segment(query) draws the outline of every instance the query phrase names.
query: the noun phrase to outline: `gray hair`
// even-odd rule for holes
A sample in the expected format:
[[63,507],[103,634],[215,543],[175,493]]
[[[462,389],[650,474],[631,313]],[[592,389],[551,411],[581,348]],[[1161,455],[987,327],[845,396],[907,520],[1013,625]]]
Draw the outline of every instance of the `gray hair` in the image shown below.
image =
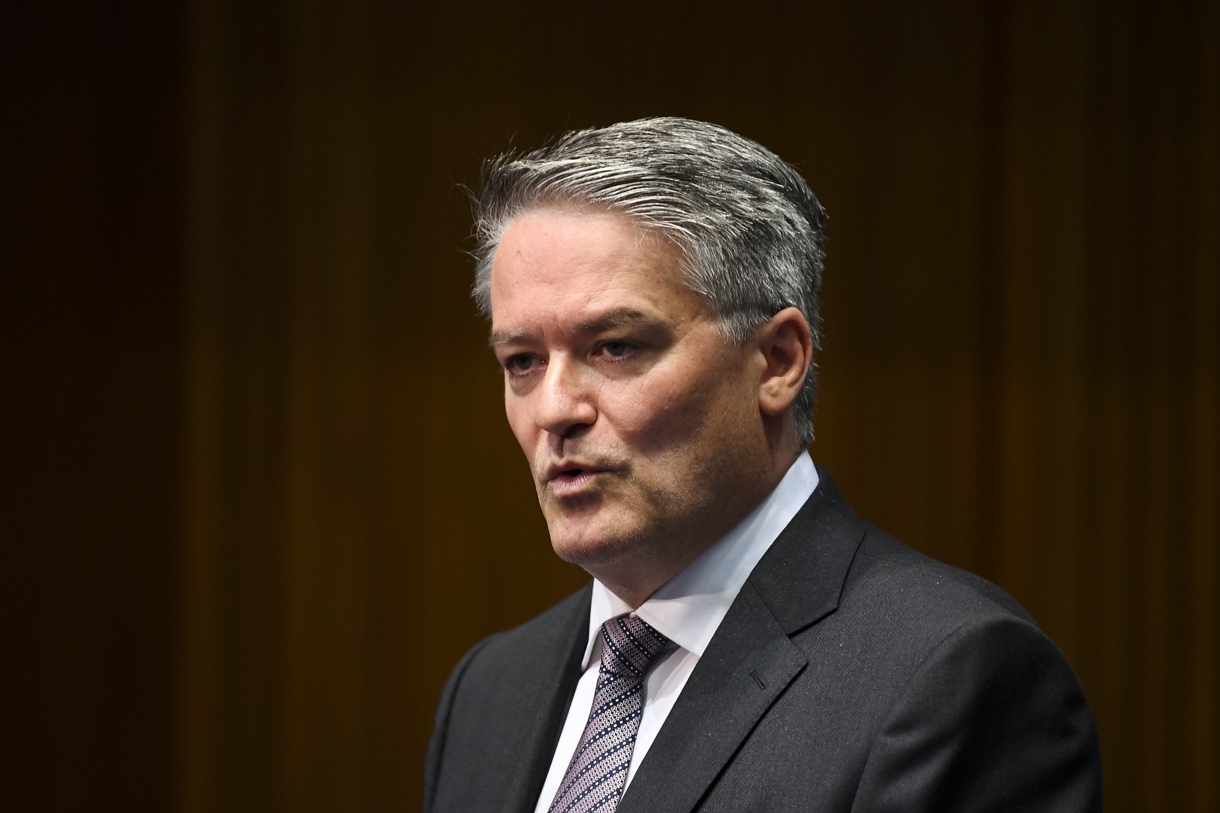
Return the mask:
[[[728,341],[744,343],[757,327],[788,306],[799,308],[811,327],[814,350],[820,349],[819,293],[823,266],[825,213],[799,172],[764,147],[717,125],[680,118],[650,118],[566,134],[547,147],[522,154],[507,153],[485,163],[481,194],[475,206],[476,231],[474,300],[485,316],[491,316],[490,282],[496,248],[509,223],[527,213],[552,206],[590,206],[622,213],[650,231],[664,236],[679,248],[688,285],[708,300]],[[817,388],[816,365],[812,364],[793,410],[802,450],[813,440],[812,412]]]

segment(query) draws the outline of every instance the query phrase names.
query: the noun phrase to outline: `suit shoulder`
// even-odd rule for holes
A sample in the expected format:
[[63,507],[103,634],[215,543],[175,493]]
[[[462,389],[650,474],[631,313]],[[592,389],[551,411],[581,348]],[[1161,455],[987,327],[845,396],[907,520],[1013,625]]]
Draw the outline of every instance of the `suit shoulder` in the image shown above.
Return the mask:
[[844,601],[863,599],[893,603],[910,616],[930,621],[939,617],[949,622],[954,618],[1009,619],[1035,626],[1033,619],[1020,603],[997,585],[982,577],[932,558],[909,547],[885,532],[869,525],[850,569],[844,588]]

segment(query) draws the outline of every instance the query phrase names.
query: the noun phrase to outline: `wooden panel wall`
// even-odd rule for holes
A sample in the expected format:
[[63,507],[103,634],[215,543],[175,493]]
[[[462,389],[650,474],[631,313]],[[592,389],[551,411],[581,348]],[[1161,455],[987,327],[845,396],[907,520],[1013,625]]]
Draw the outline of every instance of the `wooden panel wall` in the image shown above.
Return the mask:
[[[20,553],[5,582],[25,659],[18,676],[24,809],[417,810],[432,710],[449,667],[479,637],[530,617],[584,581],[551,555],[524,464],[502,417],[500,382],[469,298],[468,206],[460,184],[475,184],[482,157],[572,128],[658,113],[723,122],[798,164],[831,213],[822,386],[814,451],[861,514],[922,550],[990,577],[1018,597],[1061,645],[1081,677],[1101,725],[1109,811],[1214,811],[1220,804],[1218,507],[1220,482],[1220,11],[1209,2],[917,3],[737,3],[495,4],[197,0],[177,13],[84,14],[76,30],[47,10],[17,21],[61,47],[18,50],[32,109],[56,112],[34,130],[45,160],[20,178],[39,193],[29,217],[49,238],[24,242],[23,295],[7,322],[24,340],[1,351],[28,396],[5,423],[24,434],[5,445]],[[47,53],[78,54],[77,75]]]
[[167,810],[175,804],[181,572],[179,489],[184,322],[180,304],[185,276],[181,261],[186,219],[183,133],[185,9],[168,4],[15,3],[0,6],[0,354],[0,752],[0,808],[19,811]]

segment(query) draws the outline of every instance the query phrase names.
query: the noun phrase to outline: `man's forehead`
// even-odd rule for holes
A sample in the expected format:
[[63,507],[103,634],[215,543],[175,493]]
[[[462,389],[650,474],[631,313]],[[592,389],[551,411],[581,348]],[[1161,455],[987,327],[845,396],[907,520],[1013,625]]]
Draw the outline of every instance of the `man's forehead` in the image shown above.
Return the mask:
[[[654,314],[630,307],[618,307],[599,314],[593,314],[576,323],[571,329],[578,335],[597,335],[607,331],[625,327],[654,325],[665,321],[659,314]],[[495,328],[494,324],[489,336],[489,345],[494,348],[500,346],[527,342],[539,338],[527,328]]]
[[492,249],[492,263],[506,234],[528,222],[570,223],[584,221],[596,221],[611,222],[627,229],[635,248],[650,246],[663,252],[681,256],[683,250],[679,242],[663,228],[645,221],[629,212],[612,206],[576,200],[558,200],[547,202],[541,202],[515,213],[502,223]]
[[595,334],[632,324],[673,324],[689,319],[707,303],[691,289],[678,247],[667,239],[645,233],[634,219],[609,211],[542,208],[515,218],[503,234],[489,268],[489,303],[492,319],[491,346],[538,338],[543,334]]

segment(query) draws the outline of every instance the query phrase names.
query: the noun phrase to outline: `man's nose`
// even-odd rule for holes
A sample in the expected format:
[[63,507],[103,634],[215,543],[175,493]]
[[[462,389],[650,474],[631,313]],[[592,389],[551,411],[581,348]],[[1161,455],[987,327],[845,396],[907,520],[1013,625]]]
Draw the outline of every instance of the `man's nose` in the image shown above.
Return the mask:
[[538,425],[545,431],[559,437],[566,437],[575,429],[592,424],[597,415],[592,383],[589,379],[589,371],[582,365],[566,357],[554,356],[549,361],[539,394],[537,417]]

